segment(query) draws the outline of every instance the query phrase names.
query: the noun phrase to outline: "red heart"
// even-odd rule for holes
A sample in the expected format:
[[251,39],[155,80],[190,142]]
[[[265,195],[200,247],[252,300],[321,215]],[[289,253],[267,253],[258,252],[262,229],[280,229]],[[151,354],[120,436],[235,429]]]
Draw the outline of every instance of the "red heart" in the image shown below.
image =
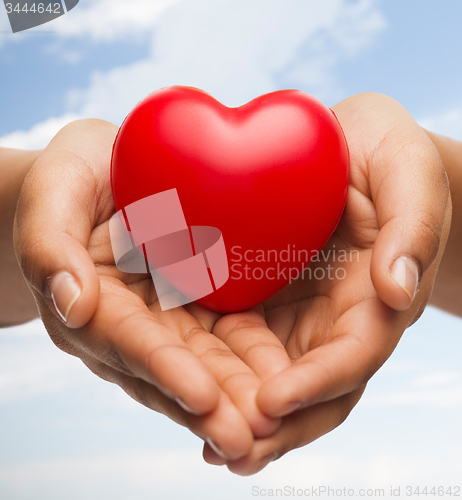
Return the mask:
[[318,100],[300,91],[286,90],[264,95],[238,108],[225,107],[205,92],[193,88],[171,87],[154,92],[136,106],[123,123],[114,145],[111,169],[114,202],[117,210],[151,195],[176,188],[188,226],[216,226],[222,233],[228,257],[230,275],[228,281],[220,288],[196,302],[210,309],[221,312],[233,312],[247,309],[267,299],[285,286],[308,265],[308,261],[322,248],[337,226],[345,204],[348,190],[349,156],[344,134],[333,112]]

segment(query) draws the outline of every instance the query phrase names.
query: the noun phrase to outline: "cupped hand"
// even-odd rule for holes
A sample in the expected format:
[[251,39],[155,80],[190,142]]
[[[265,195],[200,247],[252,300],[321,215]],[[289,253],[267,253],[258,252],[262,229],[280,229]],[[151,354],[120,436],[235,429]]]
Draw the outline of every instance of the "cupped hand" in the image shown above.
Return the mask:
[[349,142],[351,157],[351,184],[346,209],[340,225],[324,249],[320,262],[313,262],[305,274],[261,306],[249,312],[220,317],[194,304],[160,314],[152,282],[146,275],[124,275],[115,268],[109,244],[108,221],[114,212],[109,184],[109,159],[116,128],[101,121],[83,121],[68,126],[57,136],[31,172],[25,184],[18,209],[16,229],[16,245],[19,259],[53,340],[59,347],[77,356],[101,377],[119,384],[138,401],[165,414],[207,440],[203,455],[209,463],[224,464],[238,474],[252,474],[292,448],[305,445],[339,425],[356,404],[369,378],[390,355],[406,327],[417,318],[427,302],[450,224],[450,202],[445,174],[439,157],[428,138],[401,106],[385,96],[367,94],[350,98],[334,107]]
[[[24,183],[18,205],[15,223],[15,248],[23,273],[34,295],[45,325],[54,343],[63,350],[79,358],[98,376],[119,385],[136,400],[186,426],[209,443],[218,454],[229,459],[236,459],[250,452],[254,437],[269,436],[280,424],[280,419],[266,416],[256,406],[256,395],[262,380],[224,342],[210,332],[220,316],[194,304],[161,313],[150,274],[124,274],[116,268],[109,238],[109,221],[115,211],[110,188],[110,168],[111,148],[118,129],[114,125],[98,120],[83,120],[72,123],[59,132],[32,168]],[[284,368],[290,364],[287,354],[282,349],[272,370]],[[279,343],[275,336],[269,342]]]
[[[447,180],[442,162],[432,142],[404,108],[391,98],[377,94],[362,94],[347,99],[332,107],[345,132],[350,149],[351,175],[347,204],[339,226],[319,256],[300,277],[263,305],[259,311],[221,317],[212,331],[258,374],[263,375],[264,381],[257,395],[258,407],[270,417],[283,417],[282,426],[272,435],[255,441],[249,454],[236,461],[224,461],[206,444],[204,448],[204,459],[213,464],[227,464],[231,471],[245,475],[252,474],[264,468],[268,463],[294,448],[306,445],[339,425],[357,403],[368,381],[392,353],[405,329],[417,319],[427,304],[449,232],[451,213],[451,203]],[[284,348],[291,360],[291,366],[270,377],[264,375],[277,354],[273,336],[280,341],[278,349]],[[252,332],[258,325],[258,350]]]

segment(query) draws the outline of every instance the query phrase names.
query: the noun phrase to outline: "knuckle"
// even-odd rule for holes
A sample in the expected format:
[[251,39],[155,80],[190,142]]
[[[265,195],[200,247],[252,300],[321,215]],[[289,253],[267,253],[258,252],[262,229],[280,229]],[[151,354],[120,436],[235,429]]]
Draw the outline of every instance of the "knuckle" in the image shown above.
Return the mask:
[[127,375],[133,375],[133,369],[132,371],[121,353],[123,348],[120,344],[120,339],[126,336],[127,331],[133,330],[133,321],[140,319],[140,311],[136,309],[127,314],[117,323],[113,329],[108,329],[104,332],[101,332],[99,343],[103,352],[102,356],[107,364],[117,370]]
[[245,350],[242,355],[243,360],[248,359],[251,353],[252,353],[256,350],[264,349],[267,350],[268,348],[275,349],[280,352],[286,354],[286,352],[283,346],[281,345],[275,344],[274,342],[266,341],[258,341],[248,346]]
[[158,377],[159,371],[159,367],[164,360],[166,355],[170,359],[175,359],[175,354],[170,351],[178,353],[180,348],[184,352],[190,352],[186,346],[179,345],[165,344],[161,344],[163,345],[158,345],[150,349],[147,353],[144,358],[144,362],[143,366],[149,378],[153,378],[156,382],[156,384],[159,383]]
[[[254,330],[267,330],[260,322],[250,319],[244,319],[237,322],[233,321],[233,319],[229,319],[229,326],[224,323],[221,324],[221,334],[223,341],[237,334],[242,333],[242,331]],[[224,325],[229,327],[225,329]]]
[[183,339],[185,342],[192,339],[192,338],[196,338],[202,336],[205,332],[205,331],[201,326],[195,325],[187,329],[183,334]]
[[215,325],[214,331],[221,333],[231,334],[233,332],[251,328],[261,328],[263,325],[261,316],[257,313],[253,311],[249,311],[244,313],[233,313],[225,315],[218,320]]
[[233,352],[228,348],[224,346],[211,346],[206,349],[197,355],[199,359],[204,360],[205,363],[208,358],[222,357],[223,358],[234,358],[235,356]]

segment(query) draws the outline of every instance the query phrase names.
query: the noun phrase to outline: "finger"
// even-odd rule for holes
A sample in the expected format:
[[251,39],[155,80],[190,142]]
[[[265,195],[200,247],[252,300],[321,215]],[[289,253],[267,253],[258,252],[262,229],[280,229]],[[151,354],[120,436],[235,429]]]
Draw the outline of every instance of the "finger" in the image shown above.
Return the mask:
[[155,392],[155,388],[138,379],[127,380],[123,388],[129,395],[146,406],[159,412],[159,410],[177,423],[189,429],[196,435],[206,442],[222,460],[236,460],[246,455],[250,450],[253,443],[252,433],[246,421],[240,412],[232,403],[225,393],[221,392],[216,409],[202,416],[193,415],[187,412],[173,401],[165,397],[158,402],[160,394]]
[[269,378],[290,366],[291,361],[283,345],[273,332],[268,328],[264,316],[263,308],[259,307],[242,313],[229,314],[224,316],[216,322],[213,331],[214,335],[220,339],[248,366],[262,379]]
[[377,152],[375,163],[393,155],[393,159],[385,169],[373,169],[380,172],[372,183],[372,192],[377,211],[378,222],[380,231],[373,248],[371,267],[371,276],[374,286],[382,300],[394,309],[403,310],[410,306],[417,292],[423,276],[434,262],[440,248],[444,247],[448,234],[451,215],[448,183],[442,162],[436,150],[428,137],[417,125],[413,124],[417,128],[415,142],[403,147],[402,141],[406,139],[401,136],[401,144],[396,144],[401,130],[389,135]]
[[386,360],[393,350],[406,326],[406,319],[400,314],[386,306],[381,300],[375,298],[365,300],[348,310],[337,320],[332,329],[329,342],[320,345],[303,356],[289,368],[272,378],[264,382],[257,396],[257,404],[263,412],[271,416],[284,416],[298,409],[342,396],[364,385]]
[[91,231],[97,222],[102,210],[111,210],[109,174],[111,150],[117,128],[112,124],[96,120],[82,120],[71,124],[60,131],[40,157],[25,180],[18,205],[15,224],[15,249],[24,275],[32,290],[44,298],[53,312],[71,328],[76,328],[86,324],[95,311],[99,290],[98,276],[86,249]]
[[371,266],[372,281],[381,299],[395,310],[406,310],[412,303],[422,278],[436,258],[440,245],[444,246],[448,231],[450,215],[449,188],[443,164],[433,143],[402,106],[389,97],[372,95],[362,97],[361,108],[366,110],[367,116],[375,117],[374,123],[369,125],[369,133],[362,136],[362,140],[348,136],[356,129],[351,120],[362,120],[341,103],[334,109],[344,128],[351,150],[362,149],[365,158],[371,197],[376,208],[379,233],[374,245]]
[[215,409],[219,395],[219,388],[212,374],[191,351],[178,334],[164,324],[149,310],[141,299],[131,292],[118,284],[107,279],[101,279],[101,293],[97,310],[87,326],[79,330],[72,340],[79,343],[80,347],[103,363],[117,370],[142,379],[155,386],[192,413],[203,414]]
[[[236,461],[227,461],[227,465],[230,471],[241,476],[248,476],[258,473],[270,463],[280,458],[288,452],[294,449],[308,445],[339,426],[345,420],[359,400],[364,391],[364,387],[334,400],[314,406],[304,410],[298,411],[284,418],[283,423],[275,434],[267,438],[255,441],[249,454]],[[216,464],[221,465],[213,451],[205,443],[203,455],[208,463],[219,462]]]
[[215,452],[211,446],[206,442],[205,441],[203,448],[203,458],[205,462],[211,465],[220,466],[221,466],[226,464],[226,459],[222,458],[219,454]]
[[[271,418],[261,412],[256,403],[256,395],[261,384],[260,378],[240,359],[232,352],[230,348],[214,335],[199,327],[194,317],[187,315],[178,316],[173,313],[171,316],[172,326],[178,325],[182,331],[182,335],[191,351],[197,356],[213,375],[215,379],[246,419],[255,437],[267,436],[276,431],[280,424],[280,419]],[[163,318],[168,318],[169,314],[163,314]]]
[[94,359],[88,359],[84,362],[95,374],[104,379],[120,386],[131,398],[150,409],[163,414],[178,424],[188,428],[196,435],[205,440],[214,452],[222,461],[239,459],[250,451],[253,441],[252,435],[247,423],[240,413],[225,394],[221,393],[218,403],[214,411],[202,416],[193,415],[187,412],[177,403],[166,396],[154,386],[142,380],[124,374]]

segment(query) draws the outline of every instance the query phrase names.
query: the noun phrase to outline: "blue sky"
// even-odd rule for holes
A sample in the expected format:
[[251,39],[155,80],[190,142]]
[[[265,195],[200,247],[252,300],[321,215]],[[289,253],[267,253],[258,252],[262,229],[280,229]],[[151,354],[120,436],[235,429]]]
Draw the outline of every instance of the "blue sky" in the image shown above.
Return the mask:
[[[287,57],[288,61],[271,75],[276,89],[298,83],[298,88],[319,94],[328,105],[355,93],[372,90],[385,93],[397,99],[416,117],[427,117],[461,104],[459,74],[461,70],[458,63],[462,36],[459,26],[462,7],[459,2],[411,1],[388,0],[380,2],[360,2],[376,6],[375,12],[382,16],[383,25],[371,29],[370,36],[364,36],[364,27],[353,25],[352,31],[359,31],[359,48],[349,53],[322,25],[315,36],[309,36]],[[98,20],[94,18],[91,29],[79,25],[66,35],[67,24],[73,24],[71,14],[25,34],[5,34],[8,28],[5,11],[0,9],[0,57],[2,101],[1,106],[2,116],[6,117],[0,124],[0,136],[16,130],[26,130],[50,117],[78,111],[80,107],[71,101],[72,91],[87,90],[96,74],[104,74],[115,68],[130,67],[133,63],[151,59],[155,69],[157,45],[170,36],[163,31],[160,38],[156,35],[160,24],[170,29],[172,37],[182,38],[175,31],[175,19],[169,19],[167,15],[152,16],[152,28],[135,22],[132,32],[129,25],[113,30],[102,28],[102,34],[98,36]],[[296,58],[309,60],[310,55],[334,57],[336,61],[331,67],[330,80],[322,82],[327,91],[309,84],[309,78],[293,79],[287,77],[287,70]],[[204,12],[208,2],[195,1],[179,2],[165,0],[164,5],[172,4],[173,10],[180,11],[187,4],[201,26],[207,23],[207,16]],[[208,19],[225,23],[226,16],[220,17],[220,4],[230,4],[236,15],[238,26],[246,9],[244,2],[216,2],[215,12]],[[84,13],[77,21],[82,24],[100,13],[88,0],[80,0],[79,9],[72,16]],[[196,79],[195,71],[188,67],[182,67],[181,55],[171,62],[179,66],[175,72],[185,82]],[[231,71],[233,82],[240,89],[245,83],[245,74]],[[196,39],[193,45],[200,61],[201,50],[208,41]],[[249,38],[252,43],[264,41],[265,37],[258,37],[258,21],[253,21],[254,39]],[[226,36],[226,56],[233,52],[233,39]],[[299,10],[309,19],[311,1]],[[147,2],[138,0],[134,7],[141,9]],[[280,2],[270,0],[269,4],[280,5],[280,10],[286,10]],[[59,31],[51,34],[39,32],[57,29],[59,24]],[[277,34],[284,38],[284,29]],[[103,18],[101,24],[111,21]],[[339,5],[343,2],[327,2]],[[344,3],[355,5],[353,1]],[[202,50],[204,56],[209,52]]]
[[[0,7],[0,144],[15,147],[42,147],[67,121],[84,116],[100,117],[119,124],[132,106],[149,92],[169,84],[197,85],[229,105],[239,105],[262,93],[293,86],[316,95],[329,105],[357,92],[380,91],[398,99],[424,126],[462,139],[462,66],[460,57],[462,5],[459,1],[287,0],[82,0],[72,12],[27,34],[9,34],[5,10]],[[222,468],[213,468],[200,462],[201,442],[164,418],[133,403],[117,388],[97,379],[78,361],[55,349],[39,322],[0,332],[0,498],[15,500],[125,498],[214,499],[252,498],[251,487],[274,488],[289,485],[304,487],[320,484],[352,488],[430,485],[456,485],[461,468],[462,371],[459,364],[462,351],[461,320],[431,309],[406,333],[394,355],[372,381],[364,397],[345,425],[307,448],[291,453],[254,478],[236,478]]]

